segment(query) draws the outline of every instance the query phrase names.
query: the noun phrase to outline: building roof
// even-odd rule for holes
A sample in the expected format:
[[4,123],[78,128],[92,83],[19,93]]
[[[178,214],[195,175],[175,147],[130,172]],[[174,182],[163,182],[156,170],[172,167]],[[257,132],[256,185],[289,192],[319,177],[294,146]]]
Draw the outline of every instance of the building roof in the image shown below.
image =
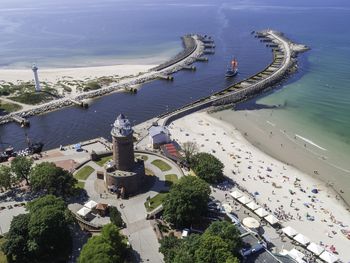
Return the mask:
[[97,206],[97,202],[96,202],[92,200],[88,201],[88,202],[84,204],[84,207],[91,209],[95,208]]
[[98,203],[96,207],[97,210],[102,210],[103,211],[107,209],[108,205],[109,204]]
[[122,114],[120,114],[115,121],[111,132],[113,136],[127,136],[133,132],[131,124],[129,120]]
[[176,161],[180,161],[181,157],[181,155],[178,150],[179,150],[179,145],[178,145],[174,142],[166,144],[165,144],[160,147],[165,156],[171,159]]
[[168,136],[169,134],[169,132],[166,127],[162,126],[152,126],[149,130],[149,135],[152,137],[154,137],[160,134],[164,134]]
[[91,212],[91,209],[88,208],[84,206],[85,207],[82,207],[79,211],[78,209],[77,214],[83,217],[84,217]]

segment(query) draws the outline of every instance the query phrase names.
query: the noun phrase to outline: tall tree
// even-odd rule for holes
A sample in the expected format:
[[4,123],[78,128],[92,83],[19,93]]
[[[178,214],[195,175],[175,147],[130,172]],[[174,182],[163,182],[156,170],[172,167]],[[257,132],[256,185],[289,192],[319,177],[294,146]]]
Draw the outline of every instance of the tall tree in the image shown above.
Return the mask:
[[198,147],[197,143],[193,141],[187,141],[189,142],[184,142],[182,145],[182,149],[184,153],[184,158],[187,163],[190,164],[193,156],[197,153],[199,148]]
[[207,204],[209,200],[210,189],[208,184],[204,181],[197,177],[191,176],[185,176],[180,179],[177,184],[173,185],[169,193],[166,197],[163,203],[164,211],[164,218],[168,221],[173,224],[177,227],[190,226],[192,222],[197,222],[200,218],[207,210]]
[[66,197],[73,194],[74,188],[77,181],[72,174],[65,170],[60,167],[57,167],[54,163],[44,162],[37,165],[31,170],[30,175],[30,180],[31,186],[33,191],[44,191],[49,194],[52,194],[58,196]]
[[222,162],[213,155],[208,153],[198,153],[192,158],[191,167],[198,177],[202,178],[202,179],[211,184],[213,183],[217,183],[223,180],[223,170],[224,166]]
[[160,242],[160,246],[159,251],[160,252],[164,255],[164,261],[167,262],[173,262],[174,259],[176,255],[179,250],[179,248],[182,243],[182,241],[181,240],[177,238],[172,234],[163,238]]
[[4,245],[4,251],[11,262],[19,262],[23,263],[32,262],[40,263],[49,262],[61,262],[66,260],[70,254],[72,242],[69,227],[70,220],[67,216],[67,209],[63,200],[52,195],[47,195],[29,203],[27,209],[29,213],[24,215],[20,215],[11,226],[9,231],[10,235],[7,236]]
[[11,168],[7,166],[3,165],[1,166],[0,167],[0,188],[2,187],[6,189],[10,188],[13,181],[13,177],[12,175]]
[[124,223],[123,219],[122,218],[121,214],[117,208],[113,206],[112,205],[109,209],[111,223],[112,223],[118,227],[120,228],[123,227]]
[[207,236],[202,236],[200,244],[195,253],[195,260],[196,262],[207,263],[220,263],[234,260],[234,257],[231,252],[228,244],[219,237],[217,236],[205,235]]
[[28,229],[28,225],[30,218],[30,214],[21,214],[14,217],[11,222],[10,229],[6,236],[6,241],[3,245],[2,249],[4,253],[7,257],[9,262],[15,261],[12,259],[16,259],[16,262],[29,262],[32,260],[32,256],[28,249],[27,244],[29,238]]
[[28,185],[29,183],[29,177],[31,169],[33,164],[33,160],[30,158],[29,158],[22,156],[17,156],[11,163],[11,168],[13,172],[16,176],[18,180],[25,180]]
[[242,243],[239,230],[232,224],[226,221],[218,221],[214,222],[208,227],[203,235],[206,236],[218,236],[228,244],[230,250],[233,254],[238,255],[239,250],[242,246]]
[[108,224],[103,227],[102,231],[100,236],[95,236],[89,239],[87,243],[84,245],[78,260],[78,263],[93,263],[97,262],[102,263],[121,263],[125,261],[127,250],[127,248],[122,236],[121,236],[117,227],[113,224]]

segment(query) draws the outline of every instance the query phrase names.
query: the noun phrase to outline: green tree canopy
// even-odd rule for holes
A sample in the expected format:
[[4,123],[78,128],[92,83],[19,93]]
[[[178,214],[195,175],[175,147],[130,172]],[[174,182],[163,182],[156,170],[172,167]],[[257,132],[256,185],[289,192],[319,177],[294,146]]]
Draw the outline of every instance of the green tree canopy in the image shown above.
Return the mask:
[[178,239],[173,236],[165,237],[160,243],[160,247],[159,251],[164,254],[164,261],[167,263],[214,263],[218,262],[231,263],[238,263],[239,261],[237,258],[239,249],[241,248],[241,240],[238,231],[235,226],[228,222],[224,221],[222,222],[218,222],[212,223],[209,227],[203,234],[204,235],[193,234],[183,239]]
[[195,253],[195,256],[196,262],[207,263],[220,263],[233,259],[233,256],[231,252],[228,244],[218,236],[207,235],[203,235],[205,236],[202,236],[200,244]]
[[33,164],[33,160],[30,158],[25,157],[21,156],[17,156],[11,163],[11,169],[16,176],[18,180],[25,180],[28,185],[29,183],[29,178],[31,169]]
[[213,155],[208,153],[199,153],[195,155],[192,157],[191,167],[196,174],[196,175],[210,184],[217,183],[223,180],[223,170],[224,166],[222,162]]
[[112,205],[109,209],[111,223],[113,223],[115,225],[120,228],[123,227],[124,223],[123,218],[122,220],[121,214],[117,208],[113,206]]
[[200,218],[207,210],[207,204],[209,200],[210,189],[208,184],[204,181],[197,177],[191,176],[185,176],[180,179],[177,184],[174,184],[170,190],[169,194],[165,198],[163,203],[164,211],[164,218],[169,222],[173,224],[177,227],[189,226],[193,222],[197,222]]
[[0,168],[0,188],[2,187],[6,189],[10,188],[13,181],[13,177],[12,175],[11,168],[7,166],[3,165],[1,165]]
[[223,240],[229,245],[230,251],[236,255],[238,255],[238,252],[242,245],[242,243],[239,230],[232,224],[226,221],[216,221],[211,224],[206,230],[204,234],[204,236],[219,236]]
[[127,254],[127,248],[122,236],[121,236],[117,227],[113,224],[109,224],[104,226],[100,236],[95,236],[89,239],[87,243],[84,245],[78,260],[78,263],[93,263],[97,262],[102,263],[120,263],[124,262]]
[[29,203],[27,207],[28,214],[18,216],[12,221],[9,233],[4,244],[4,251],[10,261],[27,263],[28,262],[58,262],[66,260],[71,250],[72,241],[68,226],[70,222],[67,216],[67,210],[63,200],[52,195],[47,195]]
[[37,165],[31,170],[30,175],[30,181],[32,190],[37,192],[45,190],[48,194],[52,194],[58,196],[66,197],[72,194],[77,180],[73,177],[71,173],[57,166],[54,163],[44,162]]
[[17,262],[30,262],[31,258],[31,255],[28,249],[27,243],[29,238],[28,234],[29,230],[28,229],[28,225],[30,218],[30,214],[21,214],[14,217],[11,222],[10,229],[6,236],[6,241],[3,245],[2,249],[4,253],[10,261],[15,257]]

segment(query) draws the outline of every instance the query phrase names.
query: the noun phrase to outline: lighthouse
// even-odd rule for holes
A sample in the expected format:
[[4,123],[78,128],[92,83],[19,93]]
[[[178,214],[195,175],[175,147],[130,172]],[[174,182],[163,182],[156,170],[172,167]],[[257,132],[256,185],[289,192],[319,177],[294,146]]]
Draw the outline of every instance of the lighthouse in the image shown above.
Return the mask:
[[34,63],[32,67],[32,68],[34,75],[35,87],[35,91],[37,92],[41,91],[40,83],[39,81],[38,74],[37,70],[38,72],[38,68]]

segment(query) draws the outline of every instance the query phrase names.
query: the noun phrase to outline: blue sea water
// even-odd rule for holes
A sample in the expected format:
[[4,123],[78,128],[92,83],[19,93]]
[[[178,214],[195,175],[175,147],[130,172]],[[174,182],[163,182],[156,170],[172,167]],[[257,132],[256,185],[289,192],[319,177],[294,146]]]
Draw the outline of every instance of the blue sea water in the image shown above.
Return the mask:
[[[254,0],[247,1],[201,0],[177,1],[173,0],[138,0],[134,1],[106,0],[64,0],[58,1],[2,0],[0,8],[0,68],[29,67],[33,61],[44,67],[63,67],[114,64],[126,58],[151,58],[160,53],[170,57],[181,49],[180,37],[186,33],[197,32],[212,35],[216,42],[216,54],[211,56],[208,64],[197,64],[197,73],[182,72],[176,73],[174,84],[157,81],[146,84],[136,96],[125,94],[115,94],[95,100],[88,111],[71,108],[31,118],[32,127],[25,131],[35,139],[43,140],[48,148],[100,136],[109,137],[110,124],[118,112],[125,112],[136,124],[167,110],[171,110],[232,84],[223,77],[227,63],[234,56],[238,57],[240,74],[234,81],[238,81],[264,68],[271,60],[271,52],[249,34],[253,30],[271,28],[282,31],[292,40],[309,45],[312,49],[301,57],[299,72],[279,89],[258,100],[261,104],[286,106],[274,112],[277,124],[305,137],[338,156],[341,163],[347,167],[350,156],[350,41],[350,2],[342,0],[331,1],[319,0],[302,1]],[[15,123],[0,127],[1,141],[20,147],[24,146],[23,132]]]

